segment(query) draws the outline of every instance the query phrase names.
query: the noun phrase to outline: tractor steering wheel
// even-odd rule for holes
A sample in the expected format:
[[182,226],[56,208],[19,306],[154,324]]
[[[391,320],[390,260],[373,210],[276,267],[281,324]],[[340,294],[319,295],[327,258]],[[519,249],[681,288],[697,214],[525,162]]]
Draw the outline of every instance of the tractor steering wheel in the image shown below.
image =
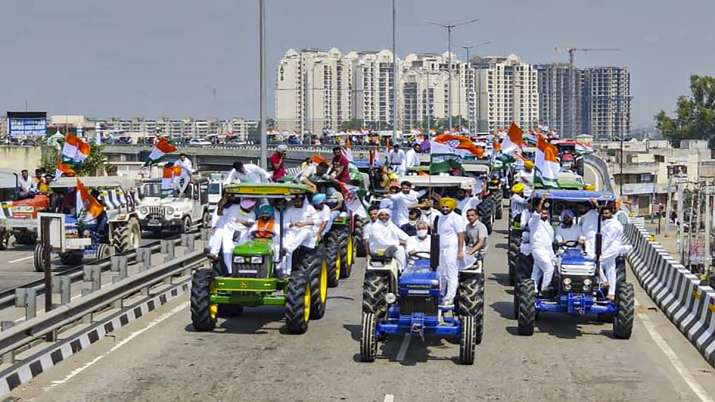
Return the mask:
[[429,252],[420,251],[416,252],[412,255],[411,256],[412,259],[425,259],[429,260],[431,257],[431,253]]
[[579,245],[578,241],[571,240],[569,241],[565,241],[563,244],[563,246],[568,247],[566,248],[578,247]]

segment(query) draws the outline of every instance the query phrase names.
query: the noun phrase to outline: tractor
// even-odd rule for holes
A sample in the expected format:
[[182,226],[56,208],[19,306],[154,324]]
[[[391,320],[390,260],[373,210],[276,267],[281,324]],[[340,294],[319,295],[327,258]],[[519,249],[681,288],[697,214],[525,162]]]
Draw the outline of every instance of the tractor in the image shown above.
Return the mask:
[[328,264],[324,257],[325,247],[320,243],[314,248],[300,246],[292,255],[292,273],[287,277],[279,275],[277,268],[284,258],[283,246],[285,233],[284,216],[287,202],[295,196],[304,196],[310,192],[307,186],[289,183],[272,183],[268,184],[242,184],[228,185],[223,189],[230,203],[239,203],[241,198],[259,199],[262,204],[270,203],[275,210],[275,225],[280,233],[276,236],[260,235],[256,232],[248,233],[249,239],[240,242],[233,248],[232,271],[231,275],[223,264],[223,258],[219,258],[212,268],[198,270],[193,273],[190,301],[192,324],[197,331],[212,331],[216,326],[218,316],[236,316],[242,314],[244,308],[271,305],[284,307],[287,332],[298,334],[306,332],[310,319],[320,319],[324,315],[328,288]]
[[[561,313],[576,316],[595,317],[600,320],[613,321],[613,334],[616,338],[627,339],[631,337],[634,315],[634,289],[632,284],[626,282],[624,257],[617,258],[616,263],[617,278],[615,300],[611,301],[606,296],[607,292],[600,278],[601,231],[600,216],[595,242],[595,258],[589,258],[580,242],[572,241],[554,245],[557,251],[557,263],[550,289],[543,289],[539,293],[533,280],[523,276],[518,281],[514,290],[514,314],[518,322],[518,334],[523,335],[533,335],[537,315],[542,312]],[[567,208],[574,210],[595,200],[601,205],[615,201],[615,197],[612,193],[573,190],[554,190],[548,195],[552,224],[556,224],[560,213]],[[535,190],[531,202],[538,202],[544,195],[544,190]]]

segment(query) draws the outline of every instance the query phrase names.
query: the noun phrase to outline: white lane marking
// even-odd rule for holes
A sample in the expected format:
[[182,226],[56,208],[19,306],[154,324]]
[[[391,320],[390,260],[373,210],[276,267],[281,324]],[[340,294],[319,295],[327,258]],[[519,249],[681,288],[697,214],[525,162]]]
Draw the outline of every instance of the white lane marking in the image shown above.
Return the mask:
[[411,339],[411,334],[406,334],[403,338],[403,340],[397,355],[397,361],[403,361],[408,350]]
[[184,310],[189,304],[189,302],[183,302],[170,311],[161,315],[147,324],[147,326],[139,330],[133,332],[124,339],[119,342],[108,351],[69,373],[64,379],[53,381],[49,387],[44,388],[45,391],[65,383],[71,379],[96,363],[100,360],[122,347],[138,336],[167,319]]
[[[713,400],[697,381],[692,377],[676,354],[663,338],[657,331],[654,325],[650,319],[646,314],[638,313],[639,318],[655,343],[658,346],[668,359],[672,365],[690,388],[698,397],[702,402],[713,402]],[[640,304],[636,301],[635,305],[637,306]]]
[[32,256],[27,256],[25,257],[24,257],[16,259],[9,261],[10,264],[19,262],[31,259],[34,257]]
[[394,395],[392,394],[386,394],[384,398],[384,402],[394,402]]

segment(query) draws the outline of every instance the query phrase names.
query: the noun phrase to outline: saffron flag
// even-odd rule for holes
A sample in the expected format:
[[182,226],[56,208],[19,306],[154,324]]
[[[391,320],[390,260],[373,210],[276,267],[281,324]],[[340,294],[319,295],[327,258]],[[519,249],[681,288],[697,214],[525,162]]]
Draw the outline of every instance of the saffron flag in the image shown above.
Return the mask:
[[523,137],[523,132],[521,128],[514,122],[512,122],[508,130],[506,138],[501,146],[502,152],[506,154],[510,154],[515,152],[520,151],[524,144]]
[[65,142],[62,149],[62,158],[65,162],[77,164],[82,163],[89,156],[91,148],[89,144],[85,142],[80,138],[68,132],[65,137]]
[[[475,157],[479,158],[484,156],[484,148],[477,145],[468,138],[468,137],[450,134],[441,134],[436,136],[431,144],[431,153],[451,154],[455,154],[461,157]],[[432,149],[435,144],[439,152]],[[445,150],[450,149],[449,152]]]
[[84,211],[84,216],[83,221],[88,223],[95,222],[104,210],[104,208],[100,202],[93,196],[89,192],[82,182],[77,178],[76,207],[77,212]]
[[537,149],[535,157],[535,181],[540,180],[542,185],[545,187],[557,187],[557,181],[560,170],[560,166],[557,155],[558,155],[558,150],[556,146],[548,142],[543,134],[537,132]]
[[178,149],[173,145],[164,137],[161,137],[157,142],[148,157],[148,159],[145,164],[147,166],[158,162],[167,154],[169,154],[174,152]]
[[69,165],[62,163],[60,159],[58,158],[56,162],[56,171],[54,179],[56,182],[60,177],[65,176],[75,176],[76,174],[73,169]]

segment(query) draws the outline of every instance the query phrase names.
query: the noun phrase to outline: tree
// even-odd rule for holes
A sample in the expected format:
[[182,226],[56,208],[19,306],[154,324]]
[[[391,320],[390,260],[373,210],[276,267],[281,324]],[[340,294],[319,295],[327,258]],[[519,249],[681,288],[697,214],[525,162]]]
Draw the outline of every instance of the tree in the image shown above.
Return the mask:
[[364,121],[361,119],[353,118],[351,119],[343,122],[340,126],[340,130],[343,131],[349,131],[360,130],[364,128]]
[[690,79],[690,88],[692,93],[689,97],[683,96],[678,97],[674,117],[672,118],[662,111],[655,116],[657,127],[665,137],[669,139],[672,145],[679,147],[681,139],[707,139],[711,148],[715,147],[715,77],[692,75]]
[[[108,174],[116,174],[116,170],[113,166],[109,167],[106,164],[106,159],[103,153],[104,145],[92,145],[89,155],[81,165],[72,167],[77,175],[78,176],[92,176],[99,175],[106,172]],[[41,159],[41,166],[46,173],[53,174],[56,169],[56,162],[60,151],[61,150],[53,147],[46,147]]]

